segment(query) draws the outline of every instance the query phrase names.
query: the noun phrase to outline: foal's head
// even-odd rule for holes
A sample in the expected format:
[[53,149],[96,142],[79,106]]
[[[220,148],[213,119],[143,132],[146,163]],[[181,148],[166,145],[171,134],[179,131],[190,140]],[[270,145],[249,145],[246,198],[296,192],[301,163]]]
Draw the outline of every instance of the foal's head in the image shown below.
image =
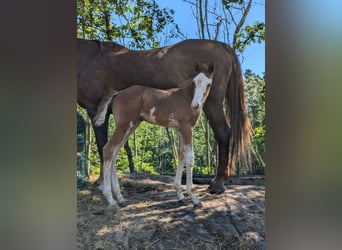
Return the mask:
[[200,65],[197,59],[194,62],[194,68],[197,75],[193,78],[193,81],[195,85],[195,90],[191,105],[192,108],[197,109],[202,108],[203,105],[209,93],[212,82],[213,75],[214,69],[214,65],[211,61],[208,65],[204,64]]

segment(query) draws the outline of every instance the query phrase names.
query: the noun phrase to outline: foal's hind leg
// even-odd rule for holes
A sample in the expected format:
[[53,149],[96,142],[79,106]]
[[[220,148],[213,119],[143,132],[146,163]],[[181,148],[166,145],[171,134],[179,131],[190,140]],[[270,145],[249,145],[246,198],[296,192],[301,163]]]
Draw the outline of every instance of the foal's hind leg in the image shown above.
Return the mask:
[[[112,182],[111,180],[112,189],[118,200],[120,205],[124,206],[127,204],[127,200],[123,197],[121,193],[119,184],[117,171],[116,166],[116,160],[117,154],[122,146],[126,143],[128,139],[130,134],[135,131],[140,122],[130,122],[129,125],[123,124],[121,127],[124,129],[119,129],[118,133],[122,134],[124,130],[126,130],[122,139],[119,145],[116,150],[118,151],[115,155],[115,160],[113,161],[112,170]],[[119,124],[117,124],[118,128]]]
[[111,191],[114,192],[120,204],[125,204],[126,202],[121,193],[116,169],[116,161],[117,155],[120,149],[127,140],[129,136],[134,130],[138,124],[134,124],[131,122],[128,124],[118,123],[115,132],[110,140],[105,146],[103,150],[104,160],[104,186],[103,193],[110,205],[117,206],[117,204],[113,198]]

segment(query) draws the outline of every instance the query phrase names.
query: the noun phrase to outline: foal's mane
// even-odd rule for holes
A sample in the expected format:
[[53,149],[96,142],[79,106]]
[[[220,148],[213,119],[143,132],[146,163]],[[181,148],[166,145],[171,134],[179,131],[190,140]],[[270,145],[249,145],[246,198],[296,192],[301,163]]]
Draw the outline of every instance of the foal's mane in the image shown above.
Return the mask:
[[188,87],[194,83],[193,80],[193,78],[192,78],[185,80],[181,85],[175,88],[176,89],[183,89]]

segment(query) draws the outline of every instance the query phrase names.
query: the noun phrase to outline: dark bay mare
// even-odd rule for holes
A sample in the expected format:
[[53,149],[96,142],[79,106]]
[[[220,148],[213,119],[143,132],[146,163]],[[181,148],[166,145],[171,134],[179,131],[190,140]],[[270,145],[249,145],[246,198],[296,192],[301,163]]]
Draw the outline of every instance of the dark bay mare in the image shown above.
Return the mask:
[[121,194],[116,167],[116,163],[117,155],[120,149],[139,125],[143,121],[162,126],[167,127],[177,128],[179,136],[179,157],[174,186],[180,201],[184,202],[185,198],[182,192],[181,183],[182,170],[185,164],[186,168],[186,191],[195,206],[201,206],[201,202],[192,191],[192,171],[194,160],[192,129],[196,123],[199,117],[211,87],[214,68],[213,63],[200,65],[196,59],[194,66],[195,77],[186,81],[181,87],[164,90],[139,85],[135,85],[119,91],[114,90],[104,97],[100,104],[98,112],[94,119],[95,126],[99,126],[104,123],[109,104],[115,119],[116,125],[115,130],[110,140],[103,148],[103,160],[104,182],[101,188],[104,195],[111,206],[117,206],[118,204],[113,198],[112,190],[120,203],[125,205],[126,201]]
[[[208,189],[210,193],[224,193],[224,180],[228,178],[235,161],[245,162],[249,151],[251,140],[251,126],[247,117],[243,81],[239,62],[233,49],[226,44],[218,41],[202,40],[185,40],[176,44],[157,49],[136,51],[131,50],[112,42],[105,42],[77,39],[78,59],[78,81],[77,100],[80,106],[86,109],[92,121],[102,99],[110,90],[121,90],[133,85],[139,85],[165,89],[176,87],[187,79],[194,78],[193,64],[195,57],[201,62],[213,61],[215,68],[211,90],[203,109],[218,143],[219,163],[215,177]],[[111,110],[109,109],[105,117],[104,123],[99,127],[93,126],[101,161],[103,163],[102,149],[108,139],[108,120]]]

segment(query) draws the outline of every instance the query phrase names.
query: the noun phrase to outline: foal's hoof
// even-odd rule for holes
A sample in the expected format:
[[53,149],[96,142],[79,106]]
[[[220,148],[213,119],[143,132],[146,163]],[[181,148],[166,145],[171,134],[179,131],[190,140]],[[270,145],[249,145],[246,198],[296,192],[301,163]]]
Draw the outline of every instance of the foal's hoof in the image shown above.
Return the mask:
[[128,201],[126,200],[122,200],[124,201],[120,201],[119,204],[121,207],[124,207],[128,205]]
[[106,208],[106,214],[111,213],[116,213],[120,212],[120,206],[119,208],[118,204],[109,204]]
[[182,199],[178,201],[179,204],[183,206],[186,205],[187,205],[187,203],[186,199]]
[[220,194],[224,192],[225,190],[224,185],[224,181],[220,181],[216,179],[215,178],[209,186],[207,190],[209,193],[214,194]]
[[98,182],[96,188],[99,190],[103,192],[104,188],[103,182]]

